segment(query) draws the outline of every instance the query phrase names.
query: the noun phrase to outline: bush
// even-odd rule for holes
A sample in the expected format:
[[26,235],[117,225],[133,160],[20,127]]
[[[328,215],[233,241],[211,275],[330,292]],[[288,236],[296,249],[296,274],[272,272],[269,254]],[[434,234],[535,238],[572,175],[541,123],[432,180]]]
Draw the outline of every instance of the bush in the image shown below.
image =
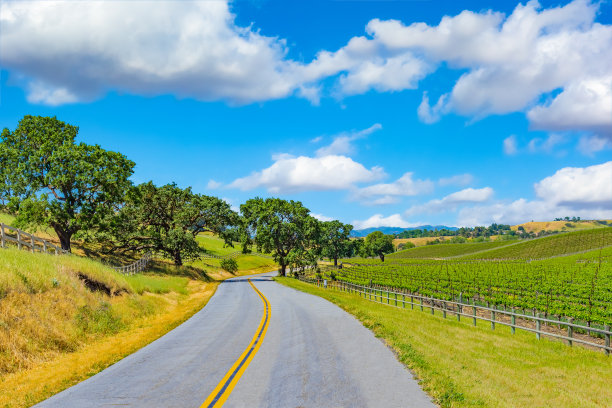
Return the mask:
[[409,241],[408,242],[402,243],[401,243],[397,246],[397,250],[399,251],[401,250],[410,249],[415,247],[417,246],[413,243]]
[[231,258],[232,259],[223,259],[220,264],[221,268],[228,272],[232,273],[233,275],[238,269],[238,265],[235,259]]

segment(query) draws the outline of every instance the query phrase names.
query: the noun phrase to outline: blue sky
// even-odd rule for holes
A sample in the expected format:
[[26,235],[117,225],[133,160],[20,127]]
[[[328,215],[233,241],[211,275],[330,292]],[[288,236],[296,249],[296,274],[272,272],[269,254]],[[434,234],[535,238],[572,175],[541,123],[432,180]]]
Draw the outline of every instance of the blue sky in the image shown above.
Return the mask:
[[197,2],[131,1],[8,1],[0,5],[1,127],[15,128],[19,119],[27,114],[54,116],[80,127],[80,140],[122,152],[137,163],[133,182],[179,183],[201,193],[219,196],[236,206],[253,196],[272,196],[300,200],[321,219],[331,218],[354,224],[358,228],[385,226],[405,227],[426,224],[487,225],[493,222],[514,223],[558,217],[612,218],[612,7],[609,2],[594,3],[587,1],[530,3],[466,1],[207,1]]

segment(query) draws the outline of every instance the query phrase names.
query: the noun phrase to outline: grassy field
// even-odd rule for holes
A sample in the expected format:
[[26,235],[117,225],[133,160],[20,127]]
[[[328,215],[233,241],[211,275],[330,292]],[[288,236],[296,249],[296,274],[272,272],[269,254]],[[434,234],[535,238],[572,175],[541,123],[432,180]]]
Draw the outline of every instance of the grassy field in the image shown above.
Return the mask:
[[325,298],[338,305],[361,321],[396,352],[399,360],[414,372],[425,390],[443,407],[599,407],[612,406],[612,390],[608,381],[612,376],[612,364],[606,355],[577,347],[571,348],[559,342],[544,340],[537,341],[533,334],[519,331],[511,336],[509,329],[501,327],[492,332],[488,322],[480,322],[476,328],[469,322],[459,322],[415,310],[403,310],[366,301],[356,295],[321,289],[291,278],[276,278],[279,282],[293,288]]
[[563,233],[542,238],[535,239],[522,242],[515,245],[494,249],[487,252],[464,256],[464,259],[539,259],[567,255],[579,252],[584,252],[612,245],[612,228],[607,227],[567,233]]
[[515,241],[494,241],[490,242],[451,244],[444,244],[428,245],[405,250],[387,255],[387,258],[391,259],[412,258],[443,258],[470,254],[476,252],[484,251],[508,245],[517,242]]

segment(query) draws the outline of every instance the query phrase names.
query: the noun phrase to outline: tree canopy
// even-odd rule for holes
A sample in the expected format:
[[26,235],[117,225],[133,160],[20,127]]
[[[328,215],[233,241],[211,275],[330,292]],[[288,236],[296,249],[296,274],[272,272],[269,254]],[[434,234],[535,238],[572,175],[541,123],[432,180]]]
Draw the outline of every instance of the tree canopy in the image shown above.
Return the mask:
[[120,153],[104,150],[100,146],[74,142],[79,131],[77,127],[58,120],[54,117],[25,116],[13,132],[6,128],[2,131],[0,146],[0,196],[10,210],[17,213],[17,226],[49,226],[56,232],[63,249],[70,251],[72,237],[76,232],[98,228],[103,219],[111,213],[122,200],[126,190],[131,184],[129,180],[135,164]]
[[309,211],[301,202],[284,200],[277,198],[257,198],[249,200],[240,207],[243,218],[243,236],[248,237],[243,240],[247,244],[251,242],[257,246],[258,250],[272,253],[274,259],[280,266],[280,275],[285,277],[287,266],[297,267],[315,264],[319,253],[318,243],[320,228],[318,220],[309,215]]
[[321,228],[320,243],[323,256],[334,260],[334,266],[337,266],[337,260],[341,257],[350,256],[352,252],[349,238],[353,227],[349,224],[344,224],[336,220],[323,222],[321,224]]
[[384,263],[385,255],[386,254],[394,252],[393,240],[393,236],[384,234],[380,231],[375,231],[367,235],[364,245],[366,249],[370,256],[378,256]]
[[231,210],[229,204],[219,198],[193,193],[190,187],[183,189],[174,184],[157,187],[151,181],[132,188],[125,198],[125,203],[117,214],[112,217],[108,237],[113,245],[113,250],[122,252],[151,250],[160,253],[173,260],[176,266],[182,265],[185,260],[197,259],[203,251],[196,240],[197,234],[208,230],[226,239],[226,243],[231,245],[231,229],[239,224],[238,214]]

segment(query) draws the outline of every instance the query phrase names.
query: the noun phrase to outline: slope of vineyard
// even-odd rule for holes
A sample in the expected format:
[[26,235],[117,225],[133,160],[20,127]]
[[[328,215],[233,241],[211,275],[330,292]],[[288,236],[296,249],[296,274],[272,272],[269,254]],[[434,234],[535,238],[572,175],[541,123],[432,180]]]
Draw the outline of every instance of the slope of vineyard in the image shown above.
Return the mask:
[[601,325],[612,324],[612,266],[609,262],[555,263],[506,261],[502,262],[483,262],[440,261],[436,262],[387,263],[355,264],[335,272],[335,279],[366,285],[381,285],[446,300],[456,300],[461,295],[466,302],[474,301],[527,310],[537,310],[547,315],[571,317],[579,321],[596,323]]
[[490,242],[469,243],[449,244],[444,244],[428,245],[409,249],[390,254],[387,257],[391,259],[414,258],[443,258],[470,254],[478,252],[506,246],[516,242],[514,241],[494,241]]
[[612,245],[612,228],[607,227],[603,228],[568,233],[564,233],[528,241],[517,244],[490,250],[486,252],[464,256],[463,259],[540,259],[571,254],[595,249]]

